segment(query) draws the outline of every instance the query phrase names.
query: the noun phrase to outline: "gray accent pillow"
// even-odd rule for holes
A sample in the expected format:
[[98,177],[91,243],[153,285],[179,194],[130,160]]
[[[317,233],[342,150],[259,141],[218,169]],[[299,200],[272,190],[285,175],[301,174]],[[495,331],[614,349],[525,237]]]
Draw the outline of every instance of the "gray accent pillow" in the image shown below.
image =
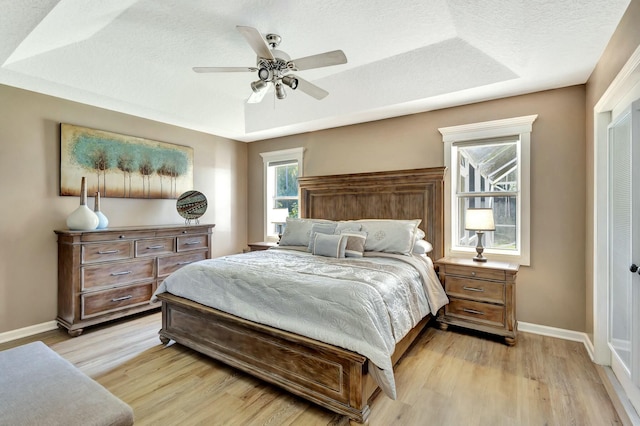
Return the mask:
[[411,255],[418,227],[422,219],[406,220],[373,220],[359,220],[362,226],[362,230],[368,233],[365,246],[365,251],[385,252],[398,254]]
[[345,249],[345,257],[363,257],[367,235],[366,231],[361,231],[343,230],[340,234],[347,237],[347,243]]
[[285,246],[303,246],[307,247],[309,243],[311,228],[314,222],[307,219],[287,218],[285,227],[280,241],[280,245]]
[[345,250],[347,242],[347,237],[342,235],[328,234],[316,233],[313,243],[312,253],[315,255],[338,258],[345,258]]
[[319,223],[313,223],[310,230],[310,235],[308,247],[308,251],[312,253],[312,248],[316,233],[329,234],[334,234],[338,223],[332,222],[321,222]]

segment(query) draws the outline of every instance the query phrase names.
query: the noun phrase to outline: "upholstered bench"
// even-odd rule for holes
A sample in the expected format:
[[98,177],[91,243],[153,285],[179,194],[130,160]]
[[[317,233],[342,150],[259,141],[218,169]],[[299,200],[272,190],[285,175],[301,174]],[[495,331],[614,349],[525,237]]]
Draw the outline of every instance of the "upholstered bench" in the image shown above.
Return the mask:
[[0,352],[0,425],[66,425],[133,425],[133,412],[130,407],[41,342],[35,342]]

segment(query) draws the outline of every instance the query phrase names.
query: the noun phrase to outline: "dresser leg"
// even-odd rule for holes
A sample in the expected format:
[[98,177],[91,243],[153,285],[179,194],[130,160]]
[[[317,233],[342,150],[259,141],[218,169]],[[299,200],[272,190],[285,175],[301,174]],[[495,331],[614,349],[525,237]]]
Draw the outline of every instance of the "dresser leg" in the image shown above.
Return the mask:
[[505,337],[504,339],[506,344],[509,346],[514,346],[516,343],[516,338],[514,337]]
[[163,345],[167,345],[170,341],[170,339],[160,334],[159,333],[159,338],[161,342]]
[[69,336],[73,337],[77,337],[81,335],[83,331],[83,329],[70,329],[66,332],[68,332]]
[[449,325],[447,323],[443,322],[439,322],[439,327],[441,330],[446,331],[448,329]]

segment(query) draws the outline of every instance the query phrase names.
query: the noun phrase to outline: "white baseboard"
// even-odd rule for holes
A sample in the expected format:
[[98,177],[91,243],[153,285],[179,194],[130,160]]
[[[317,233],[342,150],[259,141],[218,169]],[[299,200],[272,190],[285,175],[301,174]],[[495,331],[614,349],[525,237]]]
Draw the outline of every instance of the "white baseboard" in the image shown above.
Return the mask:
[[535,324],[518,321],[518,331],[558,338],[566,340],[574,341],[583,343],[592,361],[594,360],[594,348],[593,344],[586,333]]
[[57,329],[57,321],[51,321],[43,323],[34,325],[6,332],[0,333],[0,343],[2,343],[22,338],[31,336],[40,333]]

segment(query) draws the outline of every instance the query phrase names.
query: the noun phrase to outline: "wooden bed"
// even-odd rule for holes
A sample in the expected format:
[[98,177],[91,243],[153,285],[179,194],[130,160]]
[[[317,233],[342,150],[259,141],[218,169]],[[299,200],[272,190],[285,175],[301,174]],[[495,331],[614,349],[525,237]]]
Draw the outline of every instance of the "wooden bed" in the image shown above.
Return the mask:
[[[367,422],[370,412],[369,403],[379,390],[375,381],[369,373],[367,359],[359,354],[295,334],[246,320],[168,293],[157,295],[162,302],[162,328],[159,333],[161,341],[165,344],[172,340],[241,370],[361,423]],[[433,261],[442,257],[444,246],[443,219],[443,187],[445,167],[436,168],[299,178],[302,217],[342,220],[370,218],[393,219],[422,219],[421,227],[434,248],[431,254]],[[429,316],[422,321],[398,344],[392,357],[394,366],[429,321]]]

